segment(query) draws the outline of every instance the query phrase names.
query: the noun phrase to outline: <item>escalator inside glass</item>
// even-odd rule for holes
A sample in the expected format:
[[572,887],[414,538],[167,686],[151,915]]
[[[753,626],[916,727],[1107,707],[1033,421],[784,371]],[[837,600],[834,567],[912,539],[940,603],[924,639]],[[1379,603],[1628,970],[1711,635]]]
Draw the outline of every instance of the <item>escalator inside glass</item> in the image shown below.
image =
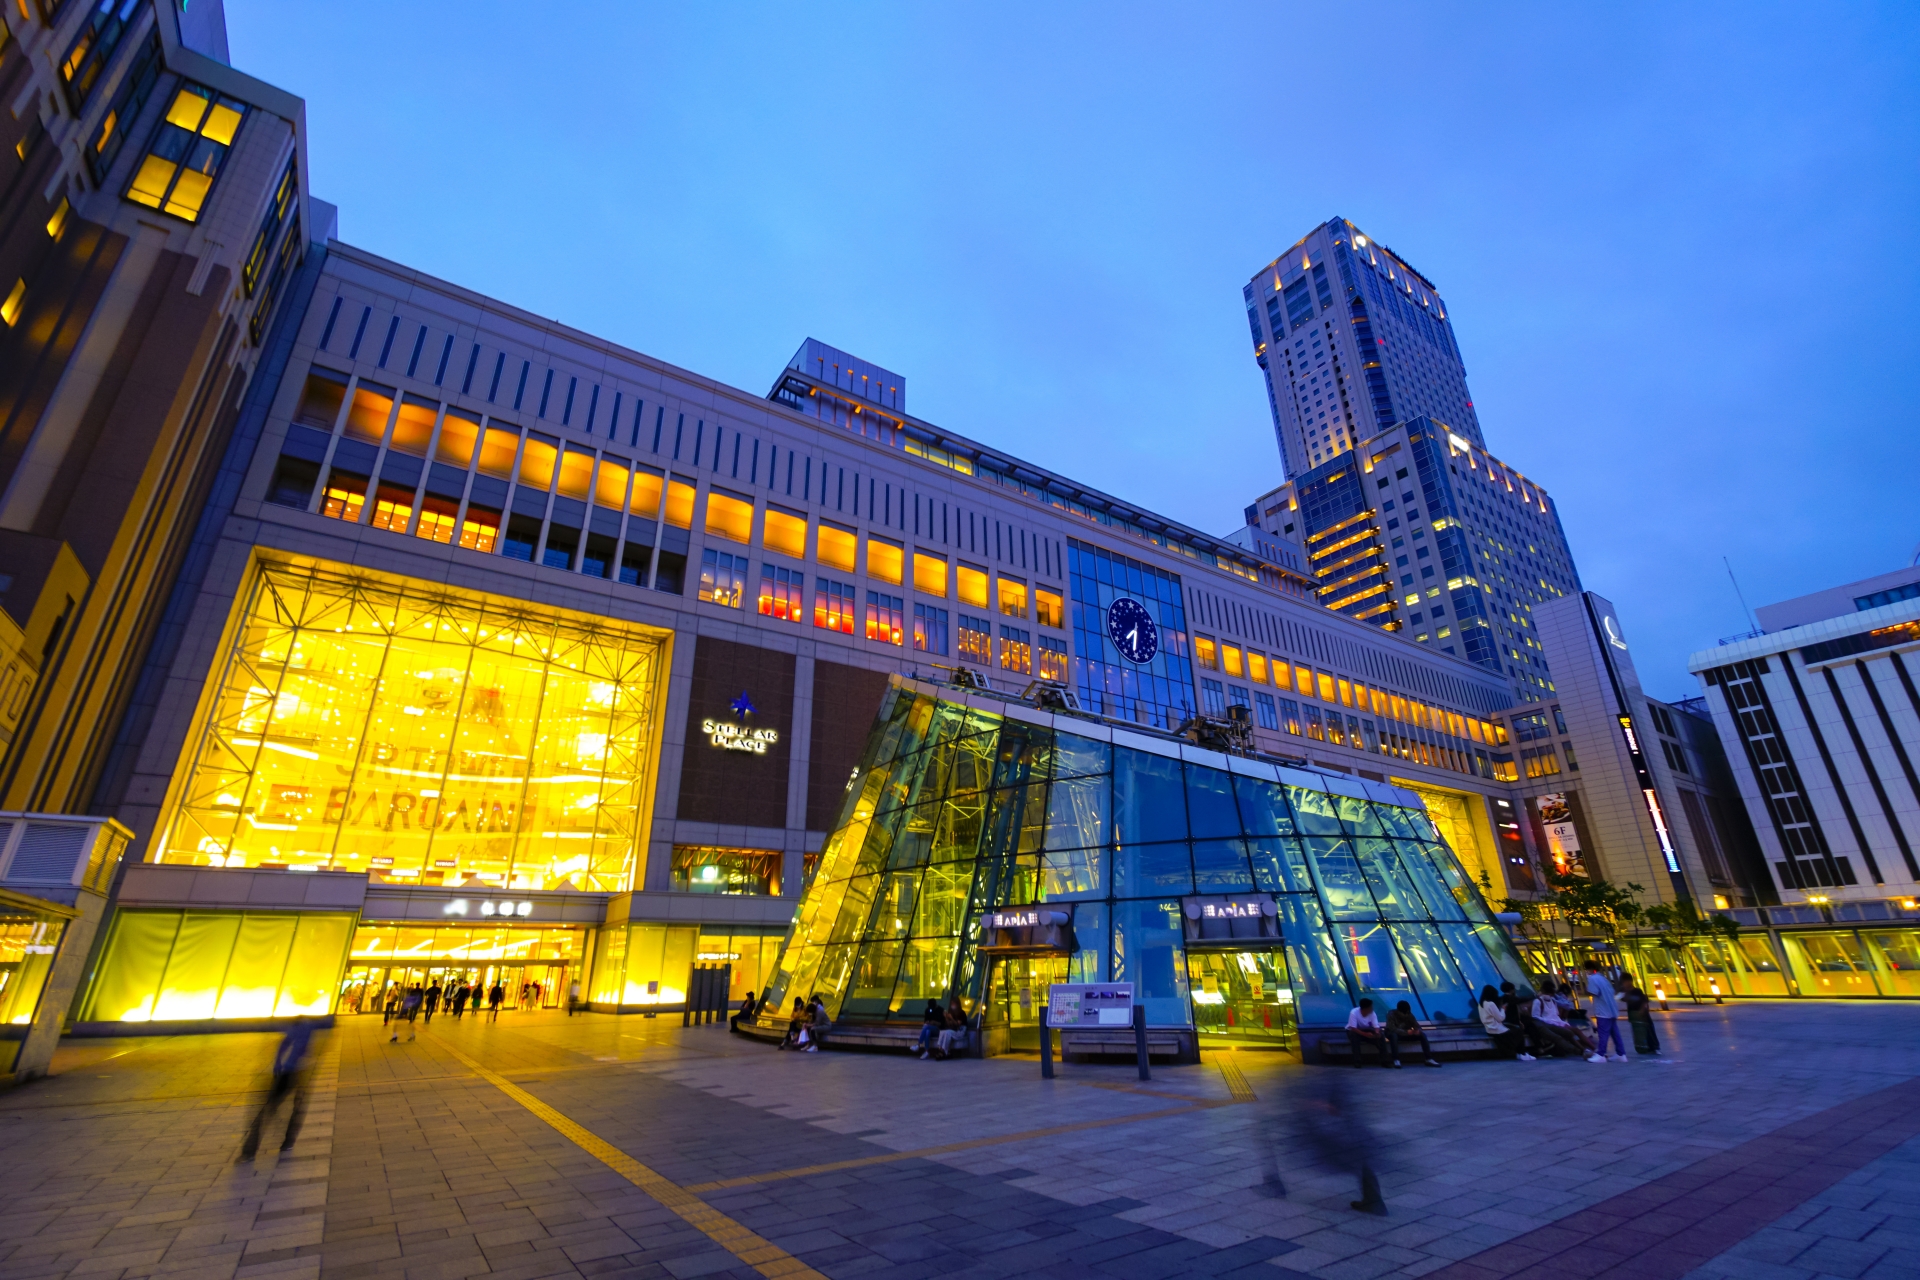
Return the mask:
[[1294,1050],[1298,1047],[1297,1021],[1284,950],[1231,951],[1190,949],[1186,955],[1195,1026],[1204,1041],[1221,1041]]

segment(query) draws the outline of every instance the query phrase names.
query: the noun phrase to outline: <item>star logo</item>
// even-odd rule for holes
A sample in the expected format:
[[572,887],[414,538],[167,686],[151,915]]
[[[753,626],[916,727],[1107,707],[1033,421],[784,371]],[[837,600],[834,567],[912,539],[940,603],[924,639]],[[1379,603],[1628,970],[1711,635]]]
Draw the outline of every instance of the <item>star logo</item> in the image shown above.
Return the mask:
[[744,717],[752,716],[756,710],[747,692],[743,691],[730,705],[730,709],[737,715]]

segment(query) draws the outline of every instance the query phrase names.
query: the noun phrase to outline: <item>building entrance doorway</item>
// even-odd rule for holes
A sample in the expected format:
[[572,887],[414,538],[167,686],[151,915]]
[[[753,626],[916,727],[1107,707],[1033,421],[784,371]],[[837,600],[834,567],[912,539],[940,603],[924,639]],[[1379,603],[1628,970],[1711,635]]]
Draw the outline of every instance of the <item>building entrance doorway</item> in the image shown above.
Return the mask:
[[1048,1002],[1050,985],[1067,981],[1069,957],[1063,954],[1030,954],[999,957],[993,962],[982,1024],[986,1054],[1016,1052],[1038,1053],[1040,1017]]
[[339,1011],[343,1013],[382,1013],[389,1001],[397,1003],[411,986],[431,987],[438,982],[444,993],[438,1009],[443,1014],[452,1014],[454,993],[464,982],[477,988],[466,1009],[470,1012],[487,1008],[487,993],[496,981],[504,987],[503,1009],[513,1010],[562,1008],[566,999],[570,965],[563,963],[499,963],[466,965],[400,966],[354,965],[343,980]]
[[1261,950],[1191,949],[1187,951],[1189,987],[1196,1029],[1203,1039],[1293,1049],[1298,1047],[1297,1019],[1284,949],[1274,948]]

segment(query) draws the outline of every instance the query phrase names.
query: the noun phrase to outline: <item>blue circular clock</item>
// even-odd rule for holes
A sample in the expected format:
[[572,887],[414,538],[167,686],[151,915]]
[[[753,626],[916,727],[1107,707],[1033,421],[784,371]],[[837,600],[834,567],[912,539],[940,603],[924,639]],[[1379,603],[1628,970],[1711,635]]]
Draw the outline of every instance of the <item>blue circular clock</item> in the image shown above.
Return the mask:
[[1107,627],[1109,635],[1123,657],[1135,664],[1146,664],[1154,658],[1158,649],[1157,628],[1147,608],[1140,602],[1130,598],[1122,598],[1112,602],[1107,611]]

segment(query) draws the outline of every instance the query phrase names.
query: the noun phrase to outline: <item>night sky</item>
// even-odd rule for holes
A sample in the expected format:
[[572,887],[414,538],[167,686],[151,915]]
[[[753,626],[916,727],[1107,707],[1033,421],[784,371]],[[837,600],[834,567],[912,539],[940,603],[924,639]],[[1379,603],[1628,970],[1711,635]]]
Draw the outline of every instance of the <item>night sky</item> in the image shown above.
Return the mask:
[[1344,215],[1434,281],[1450,306],[1488,446],[1557,498],[1585,586],[1615,600],[1650,695],[1697,694],[1686,656],[1748,627],[1721,560],[1727,556],[1754,606],[1908,565],[1920,540],[1920,396],[1920,7],[1911,4],[726,6],[419,4],[226,0],[235,66],[306,98],[314,193],[338,204],[344,241],[758,394],[809,334],[904,375],[911,413],[1216,534],[1239,526],[1244,505],[1283,476],[1240,299],[1241,284],[1321,220]]

